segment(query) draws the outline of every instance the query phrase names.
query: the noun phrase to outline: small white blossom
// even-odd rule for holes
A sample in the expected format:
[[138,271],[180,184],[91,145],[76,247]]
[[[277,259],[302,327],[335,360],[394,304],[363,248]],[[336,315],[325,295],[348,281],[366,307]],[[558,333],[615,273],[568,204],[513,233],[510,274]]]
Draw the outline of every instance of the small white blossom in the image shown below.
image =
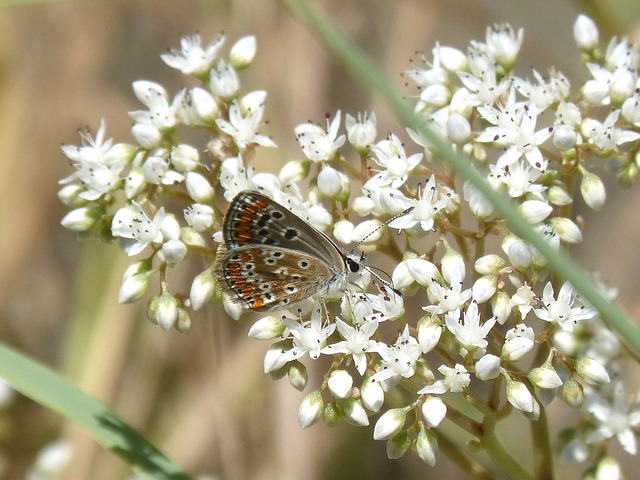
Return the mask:
[[357,371],[363,376],[367,365],[367,353],[375,351],[377,347],[377,343],[369,338],[374,334],[378,327],[378,321],[372,321],[363,323],[365,324],[352,326],[340,319],[336,318],[336,326],[339,333],[345,340],[328,345],[322,349],[321,353],[329,355],[342,353],[352,355]]
[[180,70],[183,74],[200,76],[207,73],[211,67],[219,51],[225,40],[224,35],[219,37],[205,48],[202,48],[200,36],[197,34],[181,38],[181,47],[180,51],[172,48],[170,53],[161,54],[162,60],[171,67]]
[[596,423],[596,429],[589,433],[586,438],[587,443],[601,442],[615,435],[625,451],[632,455],[637,454],[637,445],[635,429],[640,426],[640,409],[631,410],[625,399],[623,382],[619,381],[614,386],[611,399],[607,399],[601,396],[593,389],[588,389],[585,404],[585,408],[592,417]]
[[140,253],[149,243],[159,244],[163,242],[163,235],[161,229],[161,225],[165,216],[164,208],[160,208],[156,213],[152,222],[144,211],[136,202],[132,202],[132,204],[119,209],[114,216],[112,222],[112,234],[116,237],[120,237],[124,251],[130,256]]
[[[438,369],[439,372],[444,375],[444,385],[448,391],[456,393],[457,392],[462,392],[464,388],[468,387],[470,383],[470,375],[464,366],[457,364],[452,368],[442,365]],[[417,393],[423,393],[421,390]]]
[[397,189],[405,183],[409,175],[421,161],[424,155],[420,152],[407,157],[403,144],[396,135],[390,134],[386,139],[370,146],[371,151],[373,155],[373,159],[383,170],[376,174],[369,182],[372,182],[379,187],[390,186]]
[[267,147],[276,147],[276,145],[269,137],[256,133],[261,122],[264,109],[262,105],[260,107],[247,111],[243,115],[237,102],[233,100],[229,108],[229,121],[219,118],[215,120],[218,128],[233,138],[238,148],[242,149],[246,148],[250,145],[259,145]]
[[592,308],[584,306],[573,307],[574,301],[573,287],[568,283],[563,284],[556,300],[554,297],[554,289],[550,281],[545,286],[543,292],[543,308],[539,308],[534,310],[535,315],[542,320],[555,323],[564,330],[569,332],[573,331],[574,325],[579,321],[592,318],[597,314],[596,310]]
[[463,316],[463,322],[457,317],[450,314],[445,315],[445,323],[447,328],[456,338],[459,343],[468,350],[472,350],[478,348],[485,348],[488,344],[486,338],[496,321],[495,317],[490,318],[480,325],[480,316],[477,304],[474,300],[469,306]]
[[421,354],[421,349],[417,340],[409,335],[409,328],[407,324],[394,345],[379,345],[378,352],[382,359],[382,368],[372,376],[372,380],[377,381],[381,381],[399,377],[409,378],[413,376],[415,372],[415,364]]
[[343,135],[338,136],[338,132],[340,127],[341,115],[339,110],[331,122],[327,117],[327,129],[326,131],[320,126],[309,123],[305,123],[297,126],[294,130],[298,144],[307,158],[315,162],[329,160],[333,158],[339,148],[344,144],[345,136]]
[[347,131],[347,140],[359,151],[366,152],[366,148],[374,142],[377,133],[376,126],[377,122],[375,112],[371,112],[370,114],[362,113],[364,114],[358,113],[357,118],[356,118],[346,113],[345,120],[345,127]]

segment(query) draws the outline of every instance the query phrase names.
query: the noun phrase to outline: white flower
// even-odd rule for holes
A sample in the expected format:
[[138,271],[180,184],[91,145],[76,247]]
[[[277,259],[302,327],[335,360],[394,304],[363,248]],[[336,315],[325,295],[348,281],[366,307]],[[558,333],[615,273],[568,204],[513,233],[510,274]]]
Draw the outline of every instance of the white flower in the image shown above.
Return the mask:
[[209,74],[209,85],[213,95],[225,101],[227,101],[235,97],[240,88],[238,75],[234,67],[229,63],[223,60],[220,60],[215,68],[212,68]]
[[87,130],[80,131],[82,146],[68,145],[62,146],[62,151],[71,161],[72,166],[76,169],[74,173],[59,182],[61,184],[67,184],[77,179],[83,184],[85,191],[79,192],[78,197],[87,200],[95,200],[104,194],[112,192],[121,186],[121,174],[131,155],[131,148],[123,144],[113,145],[112,139],[105,139],[105,124],[103,120],[94,139]]
[[[462,392],[464,388],[468,387],[470,383],[470,374],[463,365],[457,364],[452,368],[442,365],[438,369],[439,372],[444,375],[444,385],[447,390],[454,393],[458,392]],[[417,392],[421,393],[422,391]]]
[[548,162],[544,159],[539,147],[543,143],[553,134],[553,127],[548,127],[535,131],[538,113],[536,106],[527,104],[523,106],[507,105],[500,111],[492,107],[479,107],[478,110],[485,119],[497,126],[486,128],[477,138],[477,142],[493,142],[507,147],[506,151],[500,157],[497,162],[499,169],[511,165],[524,156],[531,166],[539,170],[545,170]]
[[417,153],[407,157],[402,143],[398,137],[391,133],[386,139],[370,146],[374,161],[384,169],[378,173],[367,182],[371,185],[375,185],[378,187],[390,186],[397,189],[405,183],[409,175],[422,159],[425,154]]
[[334,157],[338,148],[343,145],[345,139],[344,135],[337,136],[340,126],[340,111],[338,111],[331,122],[327,117],[327,130],[322,129],[319,125],[315,125],[311,123],[306,123],[298,125],[294,130],[298,144],[307,158],[315,162],[329,160]]
[[236,100],[233,100],[229,108],[229,121],[219,118],[215,120],[218,128],[233,138],[238,148],[245,149],[247,146],[255,144],[267,147],[276,147],[276,144],[269,137],[256,133],[260,125],[264,108],[263,105],[247,111],[243,115]]
[[472,350],[478,348],[485,348],[488,344],[486,337],[496,321],[495,316],[489,319],[480,326],[480,316],[477,304],[474,300],[469,306],[464,314],[464,320],[461,322],[459,318],[450,314],[445,314],[445,323],[447,328],[455,337],[460,344],[468,350]]
[[557,301],[554,297],[554,289],[550,281],[545,286],[543,292],[543,308],[539,308],[534,310],[535,315],[542,320],[558,324],[563,330],[571,332],[578,321],[592,318],[598,313],[595,309],[584,306],[573,307],[574,302],[573,287],[568,283],[563,284],[558,295]]
[[592,417],[596,424],[596,429],[589,433],[586,438],[587,443],[597,443],[612,437],[616,436],[625,451],[632,455],[637,453],[636,435],[634,429],[640,426],[640,410],[631,410],[625,399],[623,382],[619,381],[614,386],[611,400],[599,396],[597,391],[592,389],[586,389],[585,409]]
[[595,147],[605,152],[611,151],[617,146],[629,142],[634,141],[640,138],[640,133],[628,130],[624,130],[614,127],[620,114],[620,110],[613,110],[602,123],[594,119],[588,119],[583,122],[582,130],[585,137],[589,138]]
[[181,50],[171,49],[170,53],[161,54],[161,59],[168,65],[173,68],[180,70],[183,74],[200,76],[208,72],[225,40],[223,35],[219,36],[216,40],[203,49],[201,45],[201,40],[199,34],[195,34],[181,38]]
[[300,322],[286,318],[283,319],[293,339],[293,348],[286,351],[282,352],[281,360],[283,364],[301,357],[307,352],[312,359],[317,359],[320,355],[321,350],[325,346],[327,338],[331,335],[336,328],[335,324],[322,324],[322,314],[320,309],[315,309],[312,314],[310,321]]
[[165,215],[163,206],[158,210],[154,216],[153,221],[149,219],[145,212],[135,201],[131,204],[119,209],[114,216],[112,223],[112,234],[116,237],[120,237],[123,249],[129,256],[135,255],[140,252],[150,243],[158,244],[162,243],[164,238],[161,228]]
[[506,69],[510,69],[515,62],[523,41],[524,30],[520,28],[517,33],[513,29],[509,24],[503,23],[501,24],[496,24],[486,29],[486,48],[488,53],[502,66]]
[[338,354],[348,354],[352,355],[355,366],[360,375],[364,375],[367,364],[367,357],[366,353],[375,351],[378,343],[370,339],[378,327],[378,321],[370,321],[360,325],[351,326],[337,317],[336,322],[337,330],[344,340],[333,344],[328,345],[321,350],[321,353],[329,355]]
[[415,374],[415,363],[421,355],[421,349],[416,339],[409,335],[409,328],[407,324],[394,345],[390,345],[379,344],[378,348],[378,352],[382,359],[382,369],[380,370],[371,377],[373,381],[381,381],[389,379],[402,377],[409,378]]
[[546,190],[546,186],[535,183],[541,174],[541,170],[533,168],[519,159],[507,167],[503,168],[499,168],[495,165],[489,165],[491,173],[494,177],[507,187],[508,195],[513,198],[521,197],[530,194],[538,194]]
[[346,114],[345,121],[345,127],[347,131],[347,137],[349,142],[359,151],[364,151],[368,146],[374,142],[377,133],[376,128],[376,116],[374,111],[369,114],[363,113],[358,113],[357,118],[355,118],[349,114]]
[[211,206],[195,203],[187,207],[184,211],[184,216],[187,224],[199,232],[205,231],[213,225],[213,216],[214,212]]
[[413,207],[411,211],[404,215],[395,219],[388,224],[389,228],[400,229],[408,229],[418,225],[422,231],[428,231],[433,229],[435,219],[439,211],[445,207],[447,202],[444,200],[438,200],[434,175],[432,175],[418,195],[418,200],[404,197],[402,194],[393,196],[396,200],[400,201],[404,209]]
[[144,80],[140,80],[133,83],[133,89],[136,96],[149,110],[133,111],[128,114],[143,128],[154,128],[161,132],[167,131],[175,126],[177,106],[169,103],[168,95],[164,87],[156,83]]
[[462,291],[462,282],[455,283],[448,288],[446,288],[435,281],[431,281],[429,287],[429,293],[432,295],[434,304],[422,307],[425,311],[436,314],[449,313],[455,318],[459,318],[460,310],[472,296],[472,291],[469,289]]

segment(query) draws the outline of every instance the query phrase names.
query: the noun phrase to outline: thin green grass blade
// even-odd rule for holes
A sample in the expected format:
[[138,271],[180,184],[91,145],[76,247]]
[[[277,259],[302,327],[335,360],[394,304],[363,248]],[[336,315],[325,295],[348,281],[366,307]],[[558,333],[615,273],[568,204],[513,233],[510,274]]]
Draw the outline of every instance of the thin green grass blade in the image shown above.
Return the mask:
[[330,51],[338,57],[357,79],[381,95],[396,115],[409,126],[424,136],[430,143],[434,152],[461,176],[473,184],[493,205],[498,214],[503,218],[514,233],[531,244],[548,260],[549,268],[560,278],[571,283],[598,311],[609,327],[618,332],[619,336],[636,360],[640,360],[640,328],[614,304],[606,299],[590,278],[584,272],[581,267],[564,252],[554,250],[518,213],[512,200],[494,191],[485,179],[473,168],[471,160],[466,155],[454,152],[450,145],[433,132],[425,122],[414,113],[412,109],[375,65],[360,49],[341,34],[330,21],[317,10],[312,8],[307,0],[280,0],[283,4],[300,17],[316,34]]
[[189,476],[167,458],[154,446],[138,432],[129,426],[104,405],[81,391],[54,371],[4,344],[0,344],[0,376],[17,391],[83,427],[100,445],[124,459],[136,473],[153,479],[172,480],[190,480]]

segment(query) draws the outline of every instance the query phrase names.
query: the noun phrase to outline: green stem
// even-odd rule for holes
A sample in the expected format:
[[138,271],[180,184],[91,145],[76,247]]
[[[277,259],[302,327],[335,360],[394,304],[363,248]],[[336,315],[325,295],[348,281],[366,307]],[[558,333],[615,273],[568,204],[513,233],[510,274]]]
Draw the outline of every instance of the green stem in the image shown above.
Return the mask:
[[533,447],[533,463],[534,477],[538,480],[550,480],[554,478],[553,471],[553,453],[549,437],[548,423],[545,408],[540,408],[540,415],[537,421],[531,421],[530,424]]
[[481,439],[482,444],[489,456],[500,468],[504,472],[511,478],[522,480],[533,480],[532,475],[516,460],[507,452],[499,441],[496,435],[495,430],[497,420],[494,415],[486,415],[485,420],[483,425],[484,429],[484,433]]
[[493,474],[488,471],[486,467],[468,455],[465,454],[466,449],[462,449],[450,440],[442,431],[438,430],[438,445],[440,451],[446,452],[446,456],[452,460],[455,465],[463,471],[466,472],[469,477],[478,480],[491,480],[495,478]]

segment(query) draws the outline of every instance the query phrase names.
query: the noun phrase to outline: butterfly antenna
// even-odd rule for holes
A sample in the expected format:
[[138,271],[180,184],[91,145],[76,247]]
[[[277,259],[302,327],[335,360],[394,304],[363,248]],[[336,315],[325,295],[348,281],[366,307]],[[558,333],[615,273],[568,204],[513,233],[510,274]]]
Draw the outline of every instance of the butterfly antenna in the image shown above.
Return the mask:
[[353,254],[353,252],[369,238],[378,231],[386,226],[394,220],[409,213],[414,210],[415,206],[412,206],[394,215],[388,219],[379,226],[370,232],[354,245],[349,254]]

